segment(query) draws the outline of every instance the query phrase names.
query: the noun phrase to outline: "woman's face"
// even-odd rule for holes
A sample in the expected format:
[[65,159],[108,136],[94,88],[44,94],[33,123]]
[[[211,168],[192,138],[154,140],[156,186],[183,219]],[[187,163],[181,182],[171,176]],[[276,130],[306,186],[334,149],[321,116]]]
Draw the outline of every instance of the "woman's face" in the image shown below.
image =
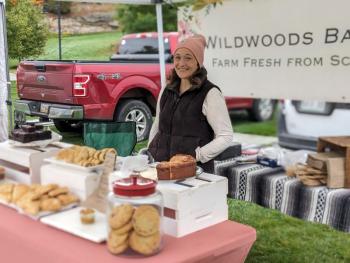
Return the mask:
[[191,51],[185,48],[181,48],[176,51],[176,52],[174,56],[174,62],[175,70],[180,79],[189,79],[198,68],[198,64],[194,56]]

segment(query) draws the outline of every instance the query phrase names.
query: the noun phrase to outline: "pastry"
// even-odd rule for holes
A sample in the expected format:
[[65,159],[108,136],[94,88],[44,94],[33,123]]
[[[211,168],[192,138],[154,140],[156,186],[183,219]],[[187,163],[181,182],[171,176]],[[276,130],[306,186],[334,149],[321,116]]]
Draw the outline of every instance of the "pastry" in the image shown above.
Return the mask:
[[11,202],[13,203],[17,203],[18,200],[30,190],[30,187],[27,185],[21,184],[19,184],[15,186],[14,187],[12,195],[12,199]]
[[38,214],[40,210],[40,201],[33,201],[27,200],[22,208],[24,211],[26,213],[34,216]]
[[91,224],[95,222],[95,212],[94,210],[89,208],[85,208],[85,209],[80,210],[80,219],[83,224]]
[[101,164],[104,160],[104,154],[112,149],[106,147],[106,151],[101,150],[97,150],[91,147],[75,145],[67,149],[64,149],[58,152],[57,156],[56,154],[56,159],[65,161],[69,163],[71,163],[82,166],[87,167],[95,166]]
[[121,227],[130,221],[132,217],[134,212],[134,208],[129,204],[124,204],[117,206],[112,209],[109,219],[109,224],[111,228],[116,229],[120,228]]
[[77,203],[79,200],[79,198],[73,194],[69,193],[67,194],[65,194],[57,196],[57,197],[60,201],[62,205],[62,206],[66,206],[73,203]]
[[149,236],[154,234],[159,231],[160,225],[160,217],[159,213],[157,209],[150,205],[142,205],[137,208],[134,214],[132,219],[133,227],[135,231],[138,235],[145,236]]
[[0,199],[4,200],[5,202],[10,203],[12,198],[12,193],[1,193],[0,191]]
[[57,188],[49,192],[48,195],[51,197],[55,197],[62,194],[67,194],[69,191],[68,187],[61,187]]
[[130,236],[129,240],[129,244],[131,248],[135,251],[144,255],[151,255],[158,251],[160,247],[161,236],[160,235],[159,231],[158,231],[153,234],[149,236],[144,236],[138,235],[137,231],[133,231]]
[[17,204],[17,206],[23,209],[24,209],[24,208],[28,202],[32,202],[33,201],[33,197],[37,194],[32,191],[28,191],[28,192],[23,195],[23,196],[19,198],[16,204]]
[[50,198],[40,201],[40,209],[43,211],[58,211],[60,210],[62,206],[60,201],[56,198]]
[[13,190],[15,185],[10,183],[11,184],[1,184],[0,187],[0,193],[12,193]]
[[0,187],[0,199],[1,199],[9,203],[10,202],[11,202],[13,190],[15,185],[13,184],[1,184]]
[[41,196],[48,193],[57,188],[58,188],[58,185],[56,184],[49,184],[47,185],[41,185],[39,186],[34,190],[35,194],[32,198],[33,201],[36,200],[40,199]]

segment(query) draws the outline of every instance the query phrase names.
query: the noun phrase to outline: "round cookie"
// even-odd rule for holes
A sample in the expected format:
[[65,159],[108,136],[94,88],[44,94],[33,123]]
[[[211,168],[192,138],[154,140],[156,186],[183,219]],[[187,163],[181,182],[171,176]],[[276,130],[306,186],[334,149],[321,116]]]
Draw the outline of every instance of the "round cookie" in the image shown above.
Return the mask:
[[108,238],[107,243],[108,250],[113,254],[119,254],[125,251],[128,247],[128,233],[120,235],[117,234],[113,231],[111,231]]
[[129,240],[129,244],[131,248],[135,251],[144,255],[150,255],[154,253],[159,249],[161,237],[159,231],[152,235],[146,237],[138,235],[135,231],[133,231],[130,236]]
[[134,208],[129,204],[123,204],[119,206],[113,208],[109,218],[109,224],[111,228],[116,229],[117,229],[123,226],[130,221],[132,217],[134,212]]
[[109,234],[108,238],[108,242],[109,242],[111,246],[116,247],[117,247],[123,244],[127,243],[128,237],[128,233],[122,234],[118,234],[114,231],[112,230]]
[[128,231],[132,230],[133,226],[131,221],[131,219],[128,223],[121,227],[117,229],[116,229],[112,231],[114,232],[120,235],[120,234],[124,234],[130,232]]
[[150,205],[142,205],[137,208],[134,214],[133,219],[133,225],[134,229],[137,233],[138,234],[142,236],[149,236],[154,234],[159,231],[160,223],[160,217],[158,212],[157,209]]

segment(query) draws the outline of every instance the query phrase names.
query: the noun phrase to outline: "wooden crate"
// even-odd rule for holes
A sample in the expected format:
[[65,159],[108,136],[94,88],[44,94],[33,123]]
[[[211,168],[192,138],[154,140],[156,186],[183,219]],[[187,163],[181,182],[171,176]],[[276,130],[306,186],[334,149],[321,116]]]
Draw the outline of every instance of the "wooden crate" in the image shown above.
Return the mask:
[[340,152],[344,154],[345,158],[345,181],[344,183],[346,188],[350,188],[350,136],[334,136],[332,137],[319,137],[317,145],[317,151],[320,152],[324,152],[326,148],[328,148],[334,151]]

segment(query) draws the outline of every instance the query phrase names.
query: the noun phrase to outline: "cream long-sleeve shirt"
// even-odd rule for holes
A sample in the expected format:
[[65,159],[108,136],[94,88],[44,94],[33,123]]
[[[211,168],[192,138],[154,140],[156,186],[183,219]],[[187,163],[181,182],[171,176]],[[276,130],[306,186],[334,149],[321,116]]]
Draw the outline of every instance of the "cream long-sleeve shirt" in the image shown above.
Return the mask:
[[[233,139],[233,131],[230,119],[224,97],[220,91],[216,88],[212,88],[208,93],[204,101],[202,109],[202,113],[206,116],[208,122],[212,128],[214,132],[214,139],[207,144],[201,147],[197,147],[195,151],[196,153],[196,160],[204,163],[214,158],[222,152],[229,146]],[[150,132],[149,140],[148,144],[152,141],[154,137],[157,133],[159,128],[159,100],[158,100],[156,112],[156,117]],[[160,94],[159,97],[160,98],[162,94]]]

